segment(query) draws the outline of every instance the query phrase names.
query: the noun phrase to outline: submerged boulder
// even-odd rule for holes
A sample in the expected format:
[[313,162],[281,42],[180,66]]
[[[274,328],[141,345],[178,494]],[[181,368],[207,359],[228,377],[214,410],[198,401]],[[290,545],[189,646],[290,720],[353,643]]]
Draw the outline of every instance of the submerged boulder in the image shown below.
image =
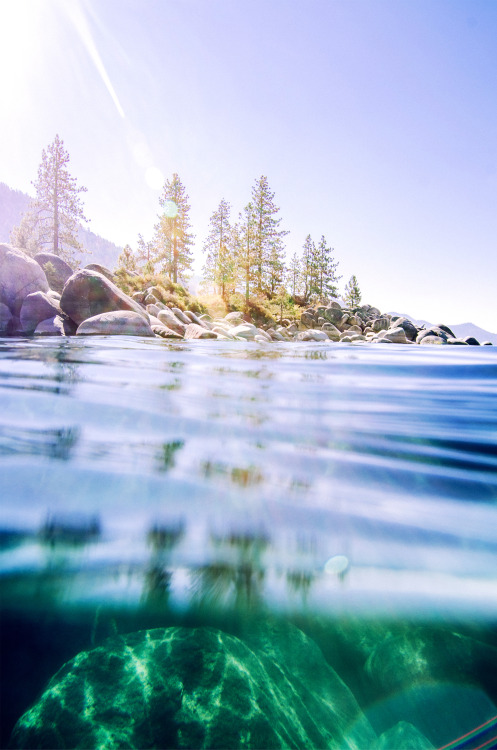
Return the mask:
[[139,314],[148,321],[148,316],[139,303],[132,299],[117,287],[114,283],[98,272],[86,269],[82,269],[76,272],[69,278],[64,287],[60,302],[61,309],[78,325],[87,319],[99,314],[121,310],[128,310]]
[[21,717],[14,729],[10,746],[18,748],[48,747],[165,748],[243,748],[324,747],[334,750],[345,747],[374,747],[376,736],[349,689],[326,662],[319,648],[296,627],[262,626],[244,641],[213,628],[173,628],[143,631],[110,639],[101,647],[79,654],[54,676],[36,704]]
[[6,305],[14,318],[18,318],[25,298],[30,294],[37,291],[48,292],[49,288],[48,281],[42,268],[36,261],[21,250],[5,243],[0,243],[0,302]]

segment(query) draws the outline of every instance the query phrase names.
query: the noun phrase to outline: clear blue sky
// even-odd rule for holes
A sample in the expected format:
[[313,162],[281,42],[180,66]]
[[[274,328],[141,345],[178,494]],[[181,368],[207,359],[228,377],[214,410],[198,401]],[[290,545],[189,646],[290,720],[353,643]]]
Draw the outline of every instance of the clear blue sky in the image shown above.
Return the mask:
[[335,249],[343,284],[355,272],[366,302],[436,322],[458,323],[470,321],[497,332],[497,0],[121,0],[0,0],[0,181],[30,193],[42,152],[58,132],[70,154],[72,174],[86,187],[85,208],[94,231],[119,244],[135,245],[138,232],[150,239],[159,209],[159,185],[177,171],[190,196],[199,270],[209,217],[223,197],[232,202],[234,218],[249,200],[252,184],[262,174],[267,175],[286,229],[288,254],[300,249],[309,232],[317,242],[322,233]]

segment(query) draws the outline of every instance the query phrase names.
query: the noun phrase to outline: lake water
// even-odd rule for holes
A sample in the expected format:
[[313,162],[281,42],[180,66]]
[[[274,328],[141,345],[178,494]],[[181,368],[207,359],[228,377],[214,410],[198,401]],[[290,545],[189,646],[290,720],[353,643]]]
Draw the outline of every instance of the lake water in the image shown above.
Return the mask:
[[[304,343],[259,345],[253,343],[200,341],[176,343],[126,337],[77,337],[65,339],[0,339],[0,576],[2,611],[2,746],[7,746],[14,723],[42,696],[43,712],[29,715],[10,743],[17,747],[76,747],[63,722],[87,721],[78,747],[255,747],[264,746],[360,748],[440,747],[481,726],[463,747],[495,747],[497,705],[497,348]],[[83,652],[133,654],[134,664],[158,663],[158,657],[138,657],[127,639],[150,639],[153,630],[157,643],[187,643],[181,654],[199,653],[204,672],[188,690],[185,675],[200,671],[178,657],[173,664],[184,707],[166,711],[156,730],[147,707],[147,732],[135,728],[138,708],[96,719],[88,699],[90,666],[83,675],[85,704],[48,709],[45,687],[61,666]],[[223,699],[212,686],[204,695],[199,686],[214,651],[239,672],[232,683],[225,677]],[[123,693],[122,669],[108,668],[102,680],[110,707]],[[333,685],[340,712],[330,698],[323,709],[324,685]],[[254,653],[266,676],[255,678]],[[240,705],[249,680],[248,708]],[[294,706],[307,705],[305,722]],[[147,681],[146,703],[155,690]],[[266,660],[281,670],[272,676]]]

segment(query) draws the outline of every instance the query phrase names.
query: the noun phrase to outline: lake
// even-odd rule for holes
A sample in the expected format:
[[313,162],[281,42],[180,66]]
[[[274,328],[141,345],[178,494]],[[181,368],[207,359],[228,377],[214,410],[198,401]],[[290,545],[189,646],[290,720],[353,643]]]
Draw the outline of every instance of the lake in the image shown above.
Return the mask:
[[496,747],[497,683],[497,348],[316,343],[261,344],[223,341],[167,342],[157,339],[99,337],[0,339],[0,559],[2,618],[2,747],[238,747],[439,748],[470,732],[464,747]]

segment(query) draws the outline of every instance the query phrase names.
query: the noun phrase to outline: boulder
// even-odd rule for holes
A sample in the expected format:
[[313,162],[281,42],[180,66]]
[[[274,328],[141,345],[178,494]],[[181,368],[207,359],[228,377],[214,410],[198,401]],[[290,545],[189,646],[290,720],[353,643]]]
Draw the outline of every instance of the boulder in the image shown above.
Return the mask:
[[155,304],[153,304],[147,303],[146,308],[147,313],[151,316],[153,316],[157,317],[160,311],[160,308]]
[[173,339],[183,339],[182,335],[172,330],[163,324],[151,323],[150,327],[154,333],[158,336],[162,338]]
[[201,326],[209,330],[209,326],[206,321],[203,320],[199,318],[196,314],[189,310],[185,310],[185,315],[189,318],[191,322]]
[[66,281],[74,272],[70,265],[59,256],[48,252],[39,252],[34,256],[34,260],[41,266],[44,272],[51,290],[61,293]]
[[264,626],[241,639],[209,627],[188,628],[182,627],[160,628],[116,636],[97,648],[80,653],[57,672],[37,701],[17,722],[8,746],[15,748],[232,748],[373,748],[377,737],[347,686],[327,663],[317,645],[294,627]]
[[371,750],[401,750],[405,748],[407,750],[435,750],[435,746],[410,722],[400,721],[389,729],[381,734],[376,743]]
[[2,302],[0,302],[0,335],[5,334],[9,332],[12,324],[13,318],[12,314],[8,306]]
[[456,338],[455,334],[453,332],[447,325],[443,324],[439,324],[439,325],[435,327],[439,329],[446,333],[448,337]]
[[372,330],[376,333],[382,330],[387,330],[390,325],[390,320],[386,317],[379,317],[372,320],[371,325]]
[[449,337],[447,340],[447,344],[452,345],[461,345],[468,346],[468,343],[462,339],[453,337]]
[[447,345],[447,339],[434,335],[427,335],[416,341],[419,345]]
[[182,337],[186,329],[186,324],[179,320],[173,312],[168,307],[167,309],[159,311],[158,316],[159,321],[177,333],[181,334]]
[[342,321],[343,313],[339,305],[331,303],[330,302],[330,306],[325,309],[323,316],[332,324],[336,325]]
[[217,334],[213,331],[208,330],[204,327],[195,323],[191,323],[185,327],[184,339],[217,339]]
[[462,340],[464,341],[469,345],[475,346],[479,346],[480,344],[478,340],[475,337],[471,336],[467,336]]
[[30,294],[26,297],[21,308],[20,315],[21,326],[24,333],[30,334],[34,332],[40,322],[48,319],[53,318],[61,312],[58,302],[54,300],[46,293],[39,291]]
[[190,325],[191,321],[185,313],[180,309],[176,307],[172,307],[171,310],[176,316],[180,321],[186,325]]
[[330,340],[338,341],[340,338],[340,331],[331,323],[326,323],[322,326],[322,330],[326,332],[327,335]]
[[90,263],[85,266],[86,269],[100,273],[108,279],[113,282],[114,280],[114,276],[113,272],[106,267],[100,264],[96,263]]
[[60,305],[61,309],[78,325],[87,319],[103,313],[122,310],[136,312],[148,322],[148,317],[142,306],[119,289],[114,283],[98,272],[86,269],[82,269],[74,273],[67,281],[61,296]]
[[237,323],[237,322],[241,323],[243,319],[243,312],[239,311],[234,311],[227,314],[224,319],[228,321],[231,323]]
[[436,326],[427,329],[423,329],[419,331],[416,338],[416,342],[419,343],[426,337],[435,337],[442,338],[446,344],[449,335],[446,332],[446,331]]
[[488,341],[481,342],[480,346],[492,346],[493,344],[493,342],[489,341]]
[[64,330],[63,321],[60,316],[54,316],[54,317],[44,320],[39,323],[34,331],[35,335],[46,336],[65,336],[66,334]]
[[408,342],[404,328],[398,327],[388,329],[382,337],[382,341],[389,340],[393,343],[404,343],[404,344]]
[[119,310],[98,314],[86,319],[78,326],[77,335],[121,335],[144,336],[155,336],[149,324],[142,315],[133,311]]
[[28,294],[38,291],[48,292],[49,288],[48,281],[42,268],[35,260],[19,249],[7,244],[0,243],[0,302],[6,305],[14,318],[18,318],[24,300]]
[[253,324],[247,323],[243,323],[231,329],[231,333],[235,336],[239,336],[246,339],[253,339],[257,332],[257,328]]
[[305,327],[306,328],[313,328],[317,322],[314,316],[308,312],[304,311],[301,316],[300,321],[301,325]]
[[400,327],[404,330],[406,338],[411,341],[415,341],[418,333],[418,328],[408,318],[402,317],[398,317],[393,327],[398,328]]

